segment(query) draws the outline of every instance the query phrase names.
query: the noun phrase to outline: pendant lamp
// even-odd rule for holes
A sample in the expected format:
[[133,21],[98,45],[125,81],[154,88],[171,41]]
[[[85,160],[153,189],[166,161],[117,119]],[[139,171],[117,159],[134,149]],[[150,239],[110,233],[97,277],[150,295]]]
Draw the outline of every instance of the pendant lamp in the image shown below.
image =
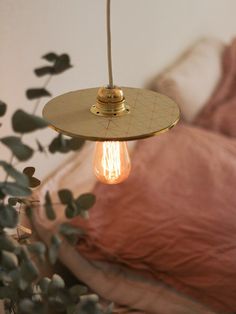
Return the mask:
[[43,110],[43,116],[50,126],[58,132],[71,137],[80,137],[86,140],[96,141],[94,161],[94,173],[100,181],[106,184],[116,184],[122,182],[129,176],[131,169],[131,163],[127,148],[126,141],[139,140],[163,133],[175,126],[179,119],[180,113],[178,106],[175,102],[166,96],[156,92],[144,89],[128,87],[117,87],[113,82],[111,43],[110,0],[107,0],[107,51],[108,63],[109,85],[98,88],[91,88],[69,92],[54,98],[47,103]]

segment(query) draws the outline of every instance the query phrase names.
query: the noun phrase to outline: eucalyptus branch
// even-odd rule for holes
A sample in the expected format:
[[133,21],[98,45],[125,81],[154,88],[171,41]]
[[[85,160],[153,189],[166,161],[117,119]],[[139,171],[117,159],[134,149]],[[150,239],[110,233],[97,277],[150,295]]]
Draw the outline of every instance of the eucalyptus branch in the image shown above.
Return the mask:
[[[40,104],[42,98],[41,97],[37,99],[36,103],[32,112],[32,114],[35,114]],[[52,79],[52,75],[49,75],[45,82],[45,85],[44,83],[43,88],[46,88],[51,80]]]
[[[32,110],[32,114],[35,114],[39,106],[40,102],[42,98],[43,97],[41,97],[37,99],[35,105],[34,104],[34,109]],[[46,88],[51,80],[52,76],[53,75],[49,75],[46,80],[43,86],[43,88]],[[9,160],[9,164],[12,165],[14,160],[14,155],[12,152]],[[9,175],[7,172],[4,180],[4,182],[5,184],[8,180]],[[25,134],[21,133],[20,137],[21,141],[22,139],[24,135]]]

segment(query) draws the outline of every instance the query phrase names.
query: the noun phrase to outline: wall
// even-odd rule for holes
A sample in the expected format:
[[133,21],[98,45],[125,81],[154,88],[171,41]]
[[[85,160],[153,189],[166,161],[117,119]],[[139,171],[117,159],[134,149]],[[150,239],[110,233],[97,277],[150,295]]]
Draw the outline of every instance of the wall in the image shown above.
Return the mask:
[[[7,103],[9,107],[8,114],[4,120],[4,125],[0,130],[1,137],[11,130],[9,118],[10,114],[17,108],[22,107],[26,110],[31,111],[32,103],[26,100],[24,92],[29,87],[37,87],[42,86],[45,79],[35,78],[32,69],[43,64],[39,57],[52,50],[58,53],[66,52],[70,54],[74,67],[60,76],[54,77],[48,88],[54,96],[70,90],[103,85],[107,83],[105,22],[105,0],[0,0],[0,71],[1,75],[0,90],[0,98]],[[160,71],[180,53],[198,38],[204,36],[213,36],[221,38],[227,42],[236,34],[236,0],[113,0],[112,5],[114,77],[117,84],[129,86],[140,87],[151,77]],[[38,176],[42,178],[58,164],[64,156],[57,154],[53,157],[48,158],[38,155],[29,164],[36,166]],[[43,143],[47,144],[55,131],[46,130],[41,137]],[[0,158],[8,159],[9,153],[4,147],[0,145]],[[38,133],[34,133],[29,136],[25,136],[25,142],[34,143]],[[47,99],[43,99],[39,109],[38,113]]]

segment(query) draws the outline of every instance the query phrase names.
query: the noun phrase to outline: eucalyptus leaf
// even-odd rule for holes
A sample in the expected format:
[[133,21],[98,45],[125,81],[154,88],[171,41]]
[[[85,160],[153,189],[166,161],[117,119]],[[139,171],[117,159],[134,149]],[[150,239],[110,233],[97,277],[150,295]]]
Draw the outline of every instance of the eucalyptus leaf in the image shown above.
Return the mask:
[[54,274],[52,277],[52,279],[49,285],[49,291],[60,289],[61,289],[65,288],[65,283],[63,279],[58,274]]
[[46,247],[44,243],[37,241],[39,242],[35,242],[28,245],[28,248],[29,252],[33,253],[34,254],[38,255],[39,258],[44,259],[44,256],[46,252]]
[[83,300],[83,302],[80,302],[78,308],[78,313],[83,314],[101,314],[100,310],[98,308],[96,303],[98,302],[91,300],[87,299],[89,300]]
[[13,136],[9,136],[7,137],[1,138],[1,142],[8,147],[16,158],[20,161],[25,161],[29,159],[33,154],[33,149],[30,147],[22,143],[22,142],[20,137]]
[[81,295],[87,294],[88,292],[88,288],[86,286],[78,284],[79,285],[76,285],[72,287],[69,289],[69,293],[70,293],[72,297],[77,298]]
[[7,109],[7,105],[3,102],[0,100],[0,117],[4,116],[5,114]]
[[21,272],[22,278],[28,282],[31,282],[37,278],[39,274],[39,271],[34,263],[30,260],[26,261],[25,260],[22,264],[21,262]]
[[40,288],[43,293],[47,294],[50,282],[51,282],[51,279],[47,277],[45,277],[41,279],[40,280],[38,284]]
[[48,148],[49,149],[50,153],[54,153],[58,152],[63,153],[67,153],[69,151],[66,146],[66,143],[64,137],[60,134],[54,138],[50,144]]
[[96,198],[94,194],[88,193],[87,193],[80,195],[76,200],[76,204],[78,208],[78,209],[83,210],[87,210],[91,208],[94,204],[96,200]]
[[26,298],[20,301],[19,306],[20,313],[25,314],[30,314],[34,313],[34,301],[33,303],[30,299]]
[[17,256],[13,253],[8,251],[2,250],[1,253],[1,266],[9,270],[12,269],[14,269],[18,267],[18,261]]
[[62,234],[69,243],[73,246],[78,242],[78,237],[84,235],[84,233],[80,228],[76,227],[73,226],[67,223],[65,223],[60,225],[59,230],[60,234]]
[[49,261],[52,263],[50,264],[55,264],[56,260],[57,260],[60,247],[61,241],[60,237],[56,234],[52,236],[50,245],[49,250]]
[[1,187],[1,182],[0,185],[0,200],[3,200],[6,196],[5,192],[4,194]]
[[15,301],[17,298],[16,294],[17,294],[15,290],[8,286],[0,286],[0,297],[1,301],[3,299],[7,300],[5,299],[11,299],[9,300]]
[[58,59],[58,55],[56,53],[52,52],[45,54],[42,58],[50,62],[54,62]]
[[16,247],[17,249],[18,244],[16,240],[15,240],[11,237],[5,234],[1,234],[3,235],[0,235],[0,251],[4,250],[7,251],[11,252],[15,251]]
[[54,67],[54,74],[59,74],[63,72],[72,67],[72,65],[70,63],[70,58],[68,54],[63,54],[59,56],[58,57],[55,62]]
[[66,207],[65,212],[67,218],[70,219],[74,218],[75,217],[79,214],[79,212],[76,205],[75,201],[73,199],[73,202],[72,202]]
[[6,173],[11,177],[15,179],[16,183],[20,184],[22,186],[28,187],[29,181],[26,175],[24,174],[23,174],[17,170],[10,164],[4,161],[0,161],[0,166],[2,166]]
[[26,167],[25,169],[24,167],[23,173],[28,177],[32,177],[34,174],[36,169],[34,168],[36,167]]
[[34,70],[35,74],[39,77],[46,75],[51,74],[54,72],[54,67],[52,66],[42,66],[44,67],[37,68]]
[[68,205],[66,204],[71,204],[71,203],[73,200],[73,195],[71,191],[67,189],[61,189],[63,190],[59,190],[58,193],[59,198],[62,204]]
[[63,235],[83,235],[84,233],[81,229],[72,225],[68,223],[64,223],[59,226],[59,232]]
[[52,153],[60,152],[61,153],[67,153],[71,151],[76,151],[78,150],[83,146],[85,142],[84,140],[79,138],[66,139],[62,136],[64,135],[59,134],[56,138],[53,139],[49,146],[49,151]]
[[21,291],[22,291],[26,290],[29,285],[29,283],[23,279],[21,275],[20,268],[18,267],[12,270],[8,273],[11,279],[11,282],[14,284],[15,290],[17,286]]
[[31,88],[26,91],[26,95],[29,100],[36,99],[38,98],[51,96],[50,92],[48,91],[44,88]]
[[52,220],[56,219],[56,215],[54,210],[53,207],[50,195],[48,191],[47,190],[45,197],[45,202],[44,206],[46,213],[48,219]]
[[82,147],[85,143],[85,140],[80,138],[73,138],[69,140],[69,146],[70,150],[75,151],[77,151],[82,148]]
[[12,119],[12,126],[14,131],[16,132],[23,133],[27,133],[32,132],[39,129],[42,129],[48,126],[48,123],[43,119],[42,118],[32,114],[30,114],[20,109],[13,114]]
[[35,173],[35,168],[33,167],[26,167],[25,169],[24,167],[23,173],[27,176],[29,183],[29,187],[34,188],[40,185],[41,183],[41,181],[32,175]]
[[22,186],[15,182],[0,182],[0,190],[6,195],[8,195],[18,197],[26,197],[30,195],[32,193],[30,189],[24,186]]
[[18,214],[15,208],[9,205],[0,204],[0,226],[4,228],[15,228],[18,222]]

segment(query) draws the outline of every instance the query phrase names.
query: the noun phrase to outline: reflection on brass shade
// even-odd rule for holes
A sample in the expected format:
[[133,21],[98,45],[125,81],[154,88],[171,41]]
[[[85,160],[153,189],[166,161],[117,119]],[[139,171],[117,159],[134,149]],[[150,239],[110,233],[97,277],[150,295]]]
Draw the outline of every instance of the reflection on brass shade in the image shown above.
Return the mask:
[[122,87],[123,92],[120,96],[124,94],[124,98],[120,99],[121,108],[122,112],[126,112],[128,114],[120,114],[112,111],[108,114],[96,110],[99,104],[97,95],[102,94],[103,90],[98,94],[99,88],[92,88],[70,92],[57,97],[49,101],[43,109],[43,117],[48,121],[49,125],[57,131],[66,135],[74,137],[81,137],[88,140],[99,141],[125,141],[139,139],[153,136],[170,129],[178,122],[180,114],[177,104],[172,100],[166,96],[149,90],[136,88]]

